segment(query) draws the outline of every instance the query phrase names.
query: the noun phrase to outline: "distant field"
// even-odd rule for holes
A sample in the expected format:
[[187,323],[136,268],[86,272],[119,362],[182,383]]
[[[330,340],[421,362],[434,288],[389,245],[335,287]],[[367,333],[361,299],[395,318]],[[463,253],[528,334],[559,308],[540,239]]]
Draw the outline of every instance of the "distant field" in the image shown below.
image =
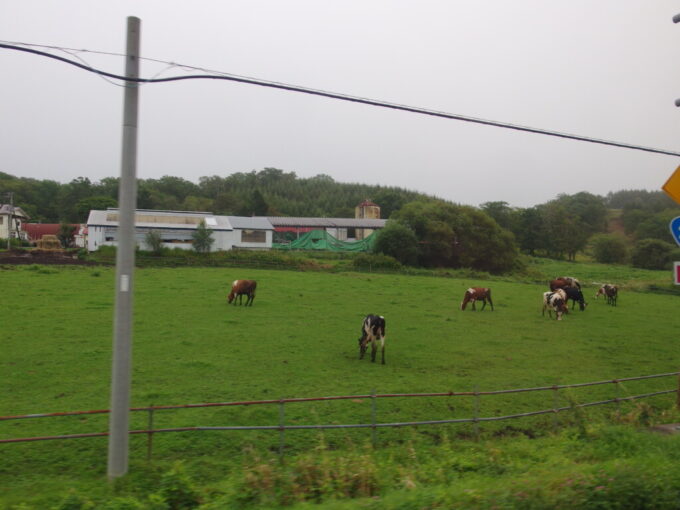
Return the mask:
[[[498,281],[349,273],[336,274],[245,269],[179,268],[138,270],[136,276],[132,406],[137,406],[354,394],[491,390],[593,381],[677,371],[678,297],[626,290],[625,284],[616,309],[594,300],[595,286],[584,288],[589,306],[585,312],[573,311],[561,323],[540,314],[543,285]],[[111,268],[58,268],[29,266],[0,271],[5,304],[0,365],[0,415],[6,415],[108,408],[114,273]],[[77,458],[80,467],[101,474],[105,439],[77,439],[72,441],[0,446],[4,459],[0,475],[11,478],[27,471],[56,473]],[[180,458],[198,455],[232,455],[250,441],[276,449],[278,433],[223,432],[156,436],[156,454]],[[277,406],[157,412],[155,426],[277,424],[279,417]],[[474,411],[472,399],[379,400],[377,415],[380,422],[471,417]],[[364,401],[287,405],[286,423],[357,423],[370,421],[370,402]],[[107,417],[86,417],[0,422],[0,438],[106,431]],[[369,312],[385,316],[387,321],[386,366],[358,359],[357,341],[362,317]],[[483,398],[479,413],[488,416],[553,407],[552,394],[525,394]],[[459,311],[464,289],[478,283],[492,287],[496,311]],[[258,293],[252,308],[228,306],[225,299],[231,281],[237,278],[258,279]],[[621,281],[616,268],[596,274],[584,273],[593,265],[569,266],[555,266],[555,275],[576,267],[583,281]],[[315,432],[287,433],[287,445],[291,450],[307,448],[315,439]],[[634,394],[676,384],[668,380],[623,385],[622,394]],[[613,387],[572,394],[579,401],[614,397]],[[366,431],[328,433],[330,443],[366,437]],[[143,459],[146,453],[144,437],[133,439],[133,458]],[[380,431],[381,441],[399,440],[411,431]],[[133,428],[146,428],[146,414],[133,415]],[[640,280],[659,280],[659,272],[647,272]],[[450,431],[468,433],[472,428],[460,426]],[[674,397],[662,397],[669,406]]]

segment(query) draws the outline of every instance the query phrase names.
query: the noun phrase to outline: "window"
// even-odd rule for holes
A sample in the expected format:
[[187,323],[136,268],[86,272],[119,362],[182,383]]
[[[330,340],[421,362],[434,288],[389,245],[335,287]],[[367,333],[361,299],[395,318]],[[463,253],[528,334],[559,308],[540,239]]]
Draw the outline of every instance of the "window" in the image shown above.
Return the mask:
[[4,222],[4,216],[0,216],[0,224],[1,226]]
[[241,230],[241,242],[256,243],[266,243],[266,231],[260,230]]

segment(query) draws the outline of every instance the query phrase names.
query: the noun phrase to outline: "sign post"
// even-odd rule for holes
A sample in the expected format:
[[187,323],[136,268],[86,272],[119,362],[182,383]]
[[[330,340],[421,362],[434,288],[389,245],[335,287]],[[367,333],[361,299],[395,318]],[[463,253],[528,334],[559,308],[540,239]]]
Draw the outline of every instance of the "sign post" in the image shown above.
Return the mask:
[[674,273],[673,271],[674,277],[674,284],[676,285],[680,285],[680,262],[675,261],[677,262],[674,262]]

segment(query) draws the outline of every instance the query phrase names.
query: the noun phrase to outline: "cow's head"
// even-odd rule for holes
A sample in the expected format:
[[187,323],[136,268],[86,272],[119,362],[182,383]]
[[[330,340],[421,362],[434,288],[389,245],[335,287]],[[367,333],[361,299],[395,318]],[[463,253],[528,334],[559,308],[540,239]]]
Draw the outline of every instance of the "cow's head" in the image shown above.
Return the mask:
[[231,291],[227,297],[228,303],[229,304],[231,304],[235,297],[235,292],[233,291]]

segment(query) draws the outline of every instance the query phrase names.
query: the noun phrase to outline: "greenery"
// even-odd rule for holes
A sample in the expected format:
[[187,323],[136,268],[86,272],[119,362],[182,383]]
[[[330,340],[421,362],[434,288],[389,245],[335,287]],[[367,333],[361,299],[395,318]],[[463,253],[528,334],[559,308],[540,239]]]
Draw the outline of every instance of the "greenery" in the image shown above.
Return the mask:
[[674,252],[674,246],[667,242],[656,239],[644,239],[637,243],[632,252],[631,261],[634,267],[646,269],[670,269]]
[[407,226],[400,222],[395,220],[388,223],[386,227],[377,232],[377,238],[374,245],[373,252],[380,253],[394,258],[402,264],[413,266],[417,265],[418,255],[418,240],[414,232]]
[[193,242],[192,246],[195,251],[199,253],[209,253],[215,240],[212,236],[214,232],[206,227],[205,221],[201,221],[196,230],[191,235]]
[[[263,270],[237,263],[230,267],[153,267],[136,270],[132,406],[141,406],[371,393],[482,391],[603,380],[677,371],[675,349],[677,296],[639,291],[651,287],[671,289],[668,272],[529,258],[522,273],[495,279],[484,273],[454,273],[446,278],[373,273]],[[0,507],[29,509],[48,508],[273,508],[286,505],[301,509],[324,501],[324,508],[524,507],[529,508],[668,508],[678,489],[679,437],[653,436],[642,427],[680,420],[673,406],[675,394],[629,403],[511,421],[378,430],[375,450],[365,430],[287,431],[284,438],[285,463],[278,463],[279,434],[271,431],[198,431],[154,435],[152,462],[146,462],[146,435],[131,436],[131,474],[112,487],[105,480],[106,441],[94,438],[3,445],[3,462],[0,466]],[[13,310],[13,321],[22,327],[3,329],[3,355],[0,361],[0,416],[108,408],[114,270],[109,267],[1,266],[0,279],[6,292],[23,305]],[[617,386],[580,387],[556,396],[543,392],[496,395],[480,398],[378,399],[375,415],[380,422],[459,418],[482,416],[498,416],[675,388],[676,378],[625,382]],[[156,411],[155,428],[213,425],[278,424],[278,405]],[[285,406],[285,423],[367,423],[371,418],[371,399],[291,404]],[[0,438],[95,432],[107,429],[107,415],[0,421]],[[562,273],[580,278],[589,305],[585,312],[571,312],[561,323],[541,316],[540,300],[548,279]],[[356,340],[364,314],[377,312],[387,318],[386,366],[358,360]],[[462,312],[457,308],[465,289],[480,282],[493,288],[495,311]],[[230,282],[240,277],[258,280],[258,297],[253,308],[225,306]],[[592,300],[599,282],[617,283],[621,289],[617,308]],[[142,430],[148,426],[146,411],[131,414],[131,428]],[[350,263],[355,259],[328,255],[316,264]],[[309,328],[301,326],[318,317],[324,318]]]
[[163,250],[163,242],[161,234],[155,230],[149,230],[145,236],[145,242],[150,249],[150,250],[154,255],[158,255],[162,254]]
[[74,245],[74,241],[75,227],[64,222],[63,221],[60,225],[57,236],[63,248],[70,248]]
[[622,264],[626,262],[628,258],[628,254],[627,241],[622,235],[618,234],[597,234],[591,237],[590,242],[594,260],[600,263],[610,264]]

